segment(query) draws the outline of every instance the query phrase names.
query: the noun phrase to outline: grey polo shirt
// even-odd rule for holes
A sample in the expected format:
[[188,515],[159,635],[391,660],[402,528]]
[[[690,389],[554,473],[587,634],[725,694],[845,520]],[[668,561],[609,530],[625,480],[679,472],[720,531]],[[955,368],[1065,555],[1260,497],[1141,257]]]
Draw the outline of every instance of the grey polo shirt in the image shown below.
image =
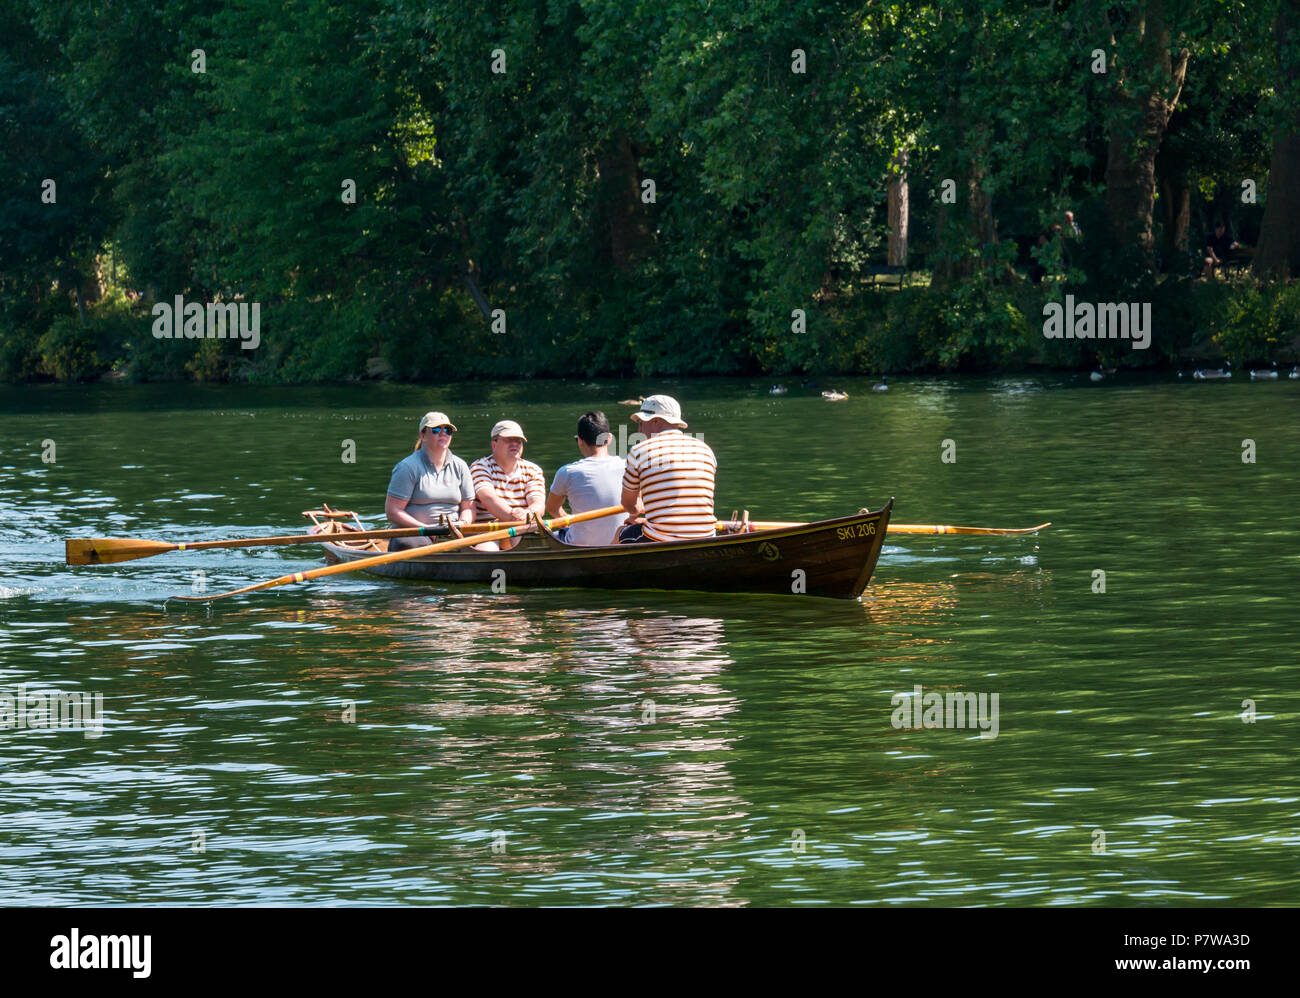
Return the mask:
[[405,511],[421,522],[434,523],[441,513],[453,517],[458,512],[460,503],[474,498],[469,467],[462,459],[450,453],[441,471],[437,470],[428,458],[425,449],[421,447],[396,464],[387,491],[388,495],[409,501]]

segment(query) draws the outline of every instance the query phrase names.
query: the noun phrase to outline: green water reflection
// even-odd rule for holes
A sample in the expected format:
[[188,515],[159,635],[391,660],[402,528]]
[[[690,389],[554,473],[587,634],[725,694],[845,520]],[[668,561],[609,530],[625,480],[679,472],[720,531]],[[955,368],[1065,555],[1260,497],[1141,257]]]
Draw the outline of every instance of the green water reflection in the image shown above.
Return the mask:
[[[1300,542],[1295,509],[1300,383],[1218,384],[1030,379],[900,383],[884,394],[846,378],[847,402],[827,403],[811,388],[773,399],[764,385],[735,382],[374,386],[296,389],[189,387],[3,389],[0,416],[0,694],[16,687],[103,692],[106,736],[96,740],[68,730],[0,730],[0,903],[915,904],[1009,905],[1294,904],[1297,885],[1295,598]],[[187,553],[97,569],[62,566],[63,537],[135,535],[180,540],[290,531],[322,500],[378,520],[389,469],[409,448],[419,413],[443,408],[462,426],[454,450],[469,461],[483,454],[495,419],[519,418],[547,475],[571,458],[575,416],[659,389],[673,392],[720,459],[718,507],[772,520],[837,516],[897,496],[897,521],[1056,526],[1030,538],[892,536],[863,601],[558,590],[501,593],[345,576],[234,600],[212,611],[162,611],[163,597],[188,590],[200,570],[208,587],[234,587],[319,563],[310,548]],[[892,696],[924,690],[1000,694],[1000,732],[891,727]],[[1242,463],[1242,440],[1256,441],[1256,463]],[[56,442],[56,462],[41,463],[44,440]],[[344,440],[355,441],[356,464],[342,462]],[[945,439],[955,444],[956,463],[940,461]]]

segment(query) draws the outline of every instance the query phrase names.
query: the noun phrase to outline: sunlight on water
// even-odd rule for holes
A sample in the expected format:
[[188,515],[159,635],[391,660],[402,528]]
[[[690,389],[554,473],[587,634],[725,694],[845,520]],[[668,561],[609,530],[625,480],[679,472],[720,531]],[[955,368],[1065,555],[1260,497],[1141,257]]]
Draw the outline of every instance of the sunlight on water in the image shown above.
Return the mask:
[[[6,389],[0,435],[0,726],[7,695],[55,705],[54,693],[102,695],[102,731],[77,723],[0,727],[0,904],[325,904],[1096,905],[1294,904],[1300,797],[1294,776],[1297,623],[1289,605],[1300,563],[1294,492],[1300,383],[1202,385],[1017,377],[892,383],[886,395],[844,378],[850,399],[830,406],[812,389],[773,399],[763,386],[733,382],[298,389],[178,387]],[[388,471],[409,449],[415,417],[435,405],[462,425],[455,450],[469,461],[486,452],[488,427],[500,417],[519,418],[546,473],[572,458],[573,421],[590,406],[624,417],[613,399],[671,390],[720,459],[718,512],[748,508],[755,519],[817,519],[897,500],[896,521],[1055,526],[1033,537],[890,535],[872,584],[860,602],[659,592],[506,591],[339,576],[190,609],[164,600],[201,584],[218,591],[319,565],[316,549],[288,547],[171,554],[110,567],[63,566],[65,537],[135,536],[178,541],[297,532],[303,511],[327,501],[379,525]],[[927,695],[940,705],[938,727],[923,723]],[[1257,463],[1242,464],[1243,437],[1257,441]],[[57,462],[41,463],[42,440],[58,441]],[[356,464],[340,460],[342,440],[356,441]],[[996,738],[983,712],[998,697]],[[941,461],[942,441],[954,441],[956,463]]]

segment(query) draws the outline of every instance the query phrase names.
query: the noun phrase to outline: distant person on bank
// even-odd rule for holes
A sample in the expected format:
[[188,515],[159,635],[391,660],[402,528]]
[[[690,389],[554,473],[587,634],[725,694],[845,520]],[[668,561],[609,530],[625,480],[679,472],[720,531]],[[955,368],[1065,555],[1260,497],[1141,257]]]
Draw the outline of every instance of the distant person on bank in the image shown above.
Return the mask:
[[1217,221],[1213,233],[1207,238],[1205,250],[1203,276],[1207,278],[1212,278],[1215,272],[1215,268],[1223,265],[1238,245],[1227,233],[1223,221]]
[[[520,425],[513,420],[501,420],[491,430],[491,454],[477,460],[470,467],[476,505],[476,517],[481,520],[520,521],[527,519],[531,514],[544,512],[546,492],[544,474],[539,466],[523,459],[522,454],[527,439]],[[518,537],[498,545],[489,541],[475,547],[479,550],[506,550],[518,543]]]
[[[582,456],[580,460],[564,465],[557,471],[547,499],[545,512],[548,517],[560,516],[566,500],[572,513],[580,513],[621,504],[625,461],[608,453],[612,436],[607,418],[602,411],[589,411],[579,419],[575,440]],[[556,537],[567,543],[577,545],[608,545],[616,543],[616,532],[626,519],[624,513],[571,525],[556,532]]]
[[[647,438],[628,452],[622,485],[622,504],[631,517],[619,534],[620,543],[713,538],[716,534],[713,505],[717,463],[714,453],[703,441],[681,432],[689,425],[683,420],[679,403],[668,395],[653,395],[643,400],[639,411],[631,415]],[[644,513],[637,515],[638,498],[643,505]]]
[[[385,514],[392,527],[418,527],[437,523],[442,516],[459,525],[471,523],[474,518],[474,496],[470,467],[450,450],[456,427],[445,413],[433,411],[424,415],[420,421],[415,450],[394,467],[386,495]],[[392,538],[389,542],[389,551],[431,544],[433,540],[428,537]]]

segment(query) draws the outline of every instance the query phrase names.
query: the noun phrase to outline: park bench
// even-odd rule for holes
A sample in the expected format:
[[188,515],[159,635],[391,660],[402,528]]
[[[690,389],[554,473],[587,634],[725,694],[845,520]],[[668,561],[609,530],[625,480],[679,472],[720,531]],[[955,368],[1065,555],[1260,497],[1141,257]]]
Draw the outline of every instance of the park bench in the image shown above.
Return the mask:
[[1228,258],[1220,265],[1223,270],[1232,270],[1247,271],[1253,266],[1255,248],[1238,246]]
[[[902,265],[891,266],[887,265],[881,266],[872,265],[864,268],[865,273],[869,276],[871,285],[881,283],[894,286],[901,289],[908,272],[907,267]],[[883,282],[879,281],[878,278],[886,278]],[[893,278],[892,282],[889,278]]]

